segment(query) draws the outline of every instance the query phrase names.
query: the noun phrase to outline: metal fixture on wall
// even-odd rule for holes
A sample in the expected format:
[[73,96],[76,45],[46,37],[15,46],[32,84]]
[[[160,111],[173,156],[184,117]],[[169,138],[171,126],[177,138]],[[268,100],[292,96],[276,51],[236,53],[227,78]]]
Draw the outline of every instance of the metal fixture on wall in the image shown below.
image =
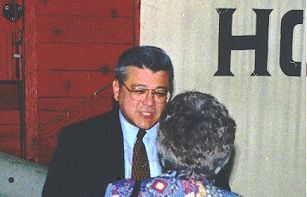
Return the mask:
[[3,15],[8,21],[13,22],[14,22],[21,18],[22,15],[23,17],[23,9],[24,11],[23,7],[18,4],[19,3],[10,2],[9,4],[5,4],[3,7],[2,12]]

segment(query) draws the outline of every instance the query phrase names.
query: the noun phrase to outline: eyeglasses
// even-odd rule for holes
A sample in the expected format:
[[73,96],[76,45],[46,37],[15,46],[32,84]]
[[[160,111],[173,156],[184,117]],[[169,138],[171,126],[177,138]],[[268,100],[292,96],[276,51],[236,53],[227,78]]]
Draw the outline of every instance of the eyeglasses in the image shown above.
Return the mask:
[[164,103],[170,98],[170,94],[168,90],[164,88],[160,88],[152,89],[145,88],[141,86],[135,86],[130,89],[127,86],[124,82],[123,84],[125,87],[130,93],[131,100],[132,99],[138,101],[143,101],[148,95],[149,91],[151,91],[151,93],[153,96],[156,102],[163,103]]

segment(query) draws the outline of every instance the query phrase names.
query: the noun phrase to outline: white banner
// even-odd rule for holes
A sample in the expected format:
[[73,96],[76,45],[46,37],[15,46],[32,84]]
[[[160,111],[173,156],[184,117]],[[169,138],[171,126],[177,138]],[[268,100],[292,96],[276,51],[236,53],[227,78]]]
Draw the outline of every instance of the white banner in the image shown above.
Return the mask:
[[306,79],[304,10],[306,1],[300,0],[272,1],[256,0],[180,0],[173,1],[156,0],[141,0],[141,45],[155,45],[162,48],[170,55],[175,67],[175,93],[190,90],[196,90],[209,93],[215,96],[226,105],[237,124],[236,149],[231,177],[231,189],[245,196],[305,196],[306,190],[306,132],[306,106],[305,83]]

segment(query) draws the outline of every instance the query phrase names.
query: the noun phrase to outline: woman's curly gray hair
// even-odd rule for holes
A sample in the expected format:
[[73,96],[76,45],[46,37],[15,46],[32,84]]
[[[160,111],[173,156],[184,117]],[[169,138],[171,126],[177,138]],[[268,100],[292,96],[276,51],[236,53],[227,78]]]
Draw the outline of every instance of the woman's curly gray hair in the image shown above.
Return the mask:
[[231,154],[234,144],[236,125],[233,119],[229,116],[228,111],[225,106],[218,101],[215,97],[207,94],[193,91],[195,92],[187,92],[177,95],[173,100],[169,102],[161,118],[158,134],[158,150],[164,172],[170,170],[174,170],[180,173],[180,176],[200,179],[204,177],[208,179],[212,178],[227,162]]

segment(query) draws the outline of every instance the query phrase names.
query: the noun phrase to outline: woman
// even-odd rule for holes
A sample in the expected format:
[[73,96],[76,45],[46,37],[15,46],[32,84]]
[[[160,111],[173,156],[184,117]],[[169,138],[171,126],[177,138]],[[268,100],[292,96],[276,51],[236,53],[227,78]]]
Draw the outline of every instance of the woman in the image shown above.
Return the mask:
[[210,95],[193,91],[195,92],[188,92],[177,95],[167,106],[160,120],[158,136],[158,150],[164,173],[160,176],[153,178],[144,180],[140,182],[136,182],[132,179],[122,180],[108,185],[105,196],[197,196],[201,197],[212,196],[238,196],[238,194],[215,187],[213,181],[215,176],[219,171],[228,161],[234,146],[235,132],[236,126],[234,120],[230,117],[226,108],[217,99]]

